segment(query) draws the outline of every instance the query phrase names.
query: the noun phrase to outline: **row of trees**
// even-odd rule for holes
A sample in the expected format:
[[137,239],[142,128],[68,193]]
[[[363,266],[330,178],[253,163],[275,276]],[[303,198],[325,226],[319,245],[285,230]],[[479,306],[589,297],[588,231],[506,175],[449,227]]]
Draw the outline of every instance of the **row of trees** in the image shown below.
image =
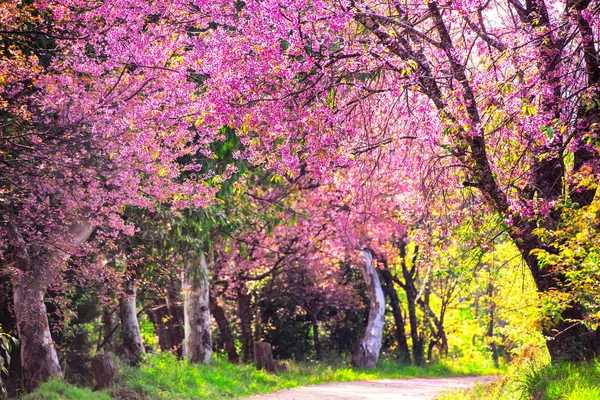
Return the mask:
[[[594,245],[569,253],[571,247],[581,248],[581,232],[595,239],[600,73],[598,50],[599,4],[595,0],[559,3],[529,0],[406,3],[393,1],[192,1],[158,2],[110,0],[93,3],[13,0],[1,3],[0,135],[0,217],[2,270],[10,284],[26,382],[30,386],[61,371],[43,303],[48,291],[64,292],[72,279],[99,282],[104,289],[120,286],[122,325],[134,331],[136,280],[145,275],[180,280],[184,299],[185,353],[197,361],[210,359],[208,274],[211,269],[218,290],[246,297],[249,283],[290,270],[306,269],[311,288],[298,300],[310,315],[321,312],[310,300],[325,295],[346,298],[344,289],[315,282],[337,282],[336,269],[343,260],[362,267],[371,293],[369,327],[361,348],[369,366],[380,350],[383,301],[371,266],[380,266],[382,286],[394,304],[394,284],[405,290],[414,361],[424,358],[415,321],[418,307],[425,311],[440,346],[444,348],[443,317],[427,310],[428,285],[416,285],[416,254],[436,256],[431,245],[470,219],[478,227],[486,213],[498,216],[498,228],[508,234],[526,263],[541,295],[559,295],[561,306],[540,327],[553,360],[595,356],[598,346],[593,309],[575,281],[593,276]],[[242,336],[249,338],[248,318],[242,317]],[[247,314],[248,299],[240,301],[239,315]],[[419,242],[419,251],[406,249],[409,241]],[[399,327],[404,316],[392,305]],[[393,275],[384,272],[394,264],[401,268]],[[398,346],[404,348],[401,328],[397,330]],[[142,351],[139,340],[132,334],[132,345]],[[481,237],[473,245],[488,245]]]
[[[468,282],[488,267],[480,253],[462,254],[472,247],[456,248],[445,234],[435,250],[435,243],[408,244],[402,239],[385,244],[398,251],[393,258],[375,247],[380,239],[370,241],[372,248],[363,251],[364,259],[338,258],[340,253],[350,258],[355,251],[331,248],[336,242],[334,225],[311,231],[318,214],[302,215],[285,200],[265,202],[266,197],[254,205],[250,224],[234,223],[234,218],[217,217],[209,239],[202,239],[202,231],[210,225],[216,210],[178,215],[165,211],[155,214],[127,212],[131,219],[138,218],[140,230],[132,236],[121,237],[117,247],[100,247],[102,251],[88,257],[101,259],[100,276],[95,280],[89,276],[85,282],[75,276],[82,262],[73,262],[61,276],[73,287],[61,293],[51,290],[52,311],[57,303],[65,310],[71,309],[73,314],[50,318],[52,336],[57,345],[67,378],[88,383],[90,358],[94,353],[112,350],[136,364],[151,343],[165,352],[173,352],[194,362],[209,363],[214,348],[225,351],[231,362],[244,361],[251,361],[254,341],[266,340],[274,345],[275,356],[302,358],[309,354],[316,358],[345,352],[357,341],[367,326],[367,337],[379,347],[364,354],[355,354],[355,364],[375,365],[381,348],[406,363],[421,365],[427,360],[448,354],[449,344],[446,331],[449,309],[461,302],[468,304],[469,313],[484,313],[479,323],[490,328],[485,345],[495,343],[494,330],[503,320],[494,320],[492,303],[474,304],[493,301],[494,295],[488,292],[488,278],[477,286],[482,289],[468,294]],[[257,229],[274,206],[284,217],[271,219],[271,232]],[[137,320],[139,315],[152,324],[158,343],[141,339],[149,329]],[[360,275],[363,262],[369,262],[371,274],[366,286]],[[388,302],[391,319],[384,330],[384,313],[371,296],[383,307]],[[347,217],[355,207],[348,205],[342,212]],[[293,212],[296,218],[284,219],[287,212]],[[10,326],[11,320],[6,318],[2,325]],[[232,210],[241,210],[243,205],[237,204]],[[371,318],[365,313],[379,311]],[[217,325],[211,327],[211,314]],[[462,232],[461,240],[470,239]]]

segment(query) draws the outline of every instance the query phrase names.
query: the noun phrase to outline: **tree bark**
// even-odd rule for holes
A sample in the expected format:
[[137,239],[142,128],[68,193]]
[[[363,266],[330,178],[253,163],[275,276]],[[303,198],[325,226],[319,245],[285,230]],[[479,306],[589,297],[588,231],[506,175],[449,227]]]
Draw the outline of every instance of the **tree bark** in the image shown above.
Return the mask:
[[94,390],[99,390],[104,389],[110,386],[113,380],[115,373],[115,368],[114,364],[113,355],[111,352],[106,352],[108,353],[99,354],[95,356],[91,363],[94,376],[96,383]]
[[240,325],[242,340],[243,363],[248,363],[252,358],[253,345],[252,322],[251,297],[247,292],[245,285],[239,285],[237,291],[238,303],[238,315],[240,319]]
[[140,362],[143,354],[145,354],[145,349],[143,344],[137,316],[136,295],[137,287],[135,277],[131,276],[125,279],[123,283],[124,292],[124,296],[119,299],[121,324],[122,351],[124,356],[134,365]]
[[225,350],[228,356],[228,361],[232,363],[238,363],[239,358],[232,333],[230,325],[224,310],[218,303],[216,299],[211,296],[210,299],[210,310],[218,326],[220,335],[224,345]]
[[9,259],[19,271],[12,280],[14,308],[21,351],[21,360],[25,386],[28,391],[34,390],[40,382],[55,376],[61,376],[62,372],[50,330],[44,298],[48,288],[58,277],[64,265],[68,260],[70,256],[68,252],[89,237],[93,231],[93,227],[85,222],[70,224],[67,233],[67,239],[61,239],[61,243],[46,247],[42,250],[30,248],[15,229],[11,225],[7,226],[7,232],[10,243]]
[[182,287],[184,307],[184,328],[185,337],[183,345],[183,357],[194,363],[206,364],[211,362],[212,358],[212,340],[209,299],[208,266],[205,255],[202,251],[197,259],[190,259],[185,261],[182,273]]
[[377,272],[373,265],[373,259],[369,250],[362,250],[362,255],[365,262],[362,266],[361,270],[369,293],[370,304],[369,317],[365,336],[357,345],[353,346],[351,363],[355,367],[368,367],[372,368],[376,367],[377,362],[382,343],[385,311],[385,301],[383,292]]
[[394,331],[394,335],[398,346],[398,359],[401,363],[410,364],[411,362],[410,352],[408,347],[405,329],[405,321],[403,316],[399,298],[393,283],[392,275],[387,267],[381,270],[382,282],[382,288],[389,299],[396,328]]
[[276,371],[275,364],[273,358],[272,352],[272,348],[270,344],[266,342],[254,342],[254,351],[255,363],[256,369],[260,370],[264,370],[275,375]]
[[494,308],[492,307],[489,311],[489,317],[490,319],[488,323],[488,328],[486,334],[490,341],[490,347],[492,354],[493,361],[496,368],[499,368],[499,354],[496,342],[494,340],[494,326],[495,322],[494,317]]
[[41,381],[44,381],[54,376],[61,376],[62,372],[51,335],[44,300],[45,292],[52,281],[47,275],[54,275],[41,272],[37,273],[29,271],[21,274],[13,283],[14,308],[21,348],[21,357],[23,368],[23,376],[27,391],[33,391]]

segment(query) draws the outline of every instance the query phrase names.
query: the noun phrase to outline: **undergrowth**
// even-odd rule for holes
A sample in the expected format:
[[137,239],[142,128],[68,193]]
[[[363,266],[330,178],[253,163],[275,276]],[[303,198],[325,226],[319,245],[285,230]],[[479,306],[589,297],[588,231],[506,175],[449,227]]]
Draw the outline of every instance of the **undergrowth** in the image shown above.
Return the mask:
[[461,362],[445,360],[438,363],[421,367],[401,365],[392,361],[381,361],[376,369],[353,369],[341,362],[329,363],[287,363],[288,371],[277,375],[255,370],[251,365],[230,365],[224,358],[216,357],[214,363],[208,366],[194,365],[165,354],[148,355],[140,367],[131,367],[118,362],[118,374],[115,384],[106,390],[94,392],[87,388],[79,388],[60,380],[53,380],[42,384],[37,391],[21,398],[30,400],[79,399],[83,400],[134,399],[234,399],[283,389],[328,382],[418,377],[441,377],[463,375],[477,375],[499,372],[489,365],[470,361]]
[[493,384],[476,386],[473,390],[444,395],[441,400],[456,400],[460,399],[477,400],[593,400],[600,399],[600,360],[583,363],[574,363],[564,362],[552,363],[538,360],[529,362],[515,367]]

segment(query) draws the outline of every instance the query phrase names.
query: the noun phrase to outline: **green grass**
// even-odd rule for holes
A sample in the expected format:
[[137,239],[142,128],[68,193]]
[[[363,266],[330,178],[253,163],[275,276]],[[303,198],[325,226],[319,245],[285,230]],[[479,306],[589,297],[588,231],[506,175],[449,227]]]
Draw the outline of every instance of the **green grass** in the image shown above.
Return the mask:
[[231,365],[224,358],[217,357],[212,365],[205,366],[193,365],[183,361],[178,361],[171,355],[158,354],[148,356],[143,364],[137,369],[118,363],[118,377],[112,388],[94,393],[86,388],[78,388],[60,380],[55,380],[45,383],[35,392],[22,398],[27,400],[86,399],[101,400],[113,398],[120,399],[231,399],[272,392],[277,390],[327,382],[419,377],[441,377],[461,375],[475,375],[499,372],[489,366],[470,362],[445,361],[423,367],[403,366],[391,361],[382,361],[376,369],[353,369],[343,363],[339,362],[328,365],[321,363],[288,363],[288,372],[275,375],[256,370],[250,365]]
[[600,399],[600,360],[583,363],[566,363],[532,362],[521,366],[512,370],[495,384],[479,386],[470,391],[460,393],[450,394],[441,398],[448,400],[467,399],[474,400],[478,399],[493,400],[593,400]]
[[21,397],[30,400],[58,400],[67,399],[96,400],[110,400],[111,398],[107,393],[99,392],[92,392],[92,390],[88,388],[80,388],[66,383],[60,380],[52,380],[42,384],[36,391],[26,396]]

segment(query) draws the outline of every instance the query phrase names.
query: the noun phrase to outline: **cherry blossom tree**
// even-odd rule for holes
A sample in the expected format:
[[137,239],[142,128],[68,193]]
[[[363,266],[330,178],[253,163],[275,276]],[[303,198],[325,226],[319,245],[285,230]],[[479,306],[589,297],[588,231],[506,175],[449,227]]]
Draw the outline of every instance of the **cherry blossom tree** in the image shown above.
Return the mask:
[[206,138],[193,129],[202,113],[193,99],[201,84],[190,73],[180,55],[190,43],[186,28],[194,25],[187,6],[137,3],[24,2],[2,3],[2,30],[3,46],[0,111],[2,120],[0,172],[1,197],[2,263],[12,276],[15,306],[26,386],[31,389],[41,380],[62,373],[48,327],[44,299],[47,288],[56,283],[70,255],[83,253],[90,246],[83,244],[95,228],[95,239],[115,238],[119,232],[132,233],[134,228],[121,218],[124,205],[152,208],[157,201],[170,202],[175,208],[205,206],[217,190],[202,182],[210,177],[192,173],[200,167],[194,162],[180,164],[179,158],[202,151],[209,155],[208,144],[220,138],[216,130]]

